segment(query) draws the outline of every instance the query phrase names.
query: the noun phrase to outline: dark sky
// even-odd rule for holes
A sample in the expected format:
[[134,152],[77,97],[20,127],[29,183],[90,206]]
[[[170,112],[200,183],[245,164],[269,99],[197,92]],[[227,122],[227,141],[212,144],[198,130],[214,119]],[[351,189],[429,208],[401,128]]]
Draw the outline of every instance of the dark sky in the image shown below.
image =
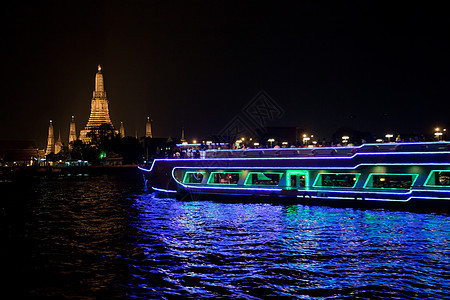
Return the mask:
[[78,131],[87,123],[97,65],[102,64],[112,121],[117,127],[123,120],[127,135],[144,134],[146,115],[152,117],[154,135],[158,137],[179,136],[183,124],[190,139],[218,133],[260,91],[264,90],[285,111],[283,116],[269,123],[273,126],[299,126],[320,137],[329,137],[340,126],[349,126],[376,134],[418,132],[430,133],[435,126],[449,126],[450,19],[446,7],[426,2],[399,4],[358,1],[353,2],[337,1],[330,3],[315,1],[273,1],[271,5],[250,1],[36,1],[29,4],[19,1],[2,9],[2,81],[0,138],[36,139],[41,147],[45,145],[49,118],[53,120],[56,131],[61,130],[63,141],[67,140],[70,116],[75,115]]

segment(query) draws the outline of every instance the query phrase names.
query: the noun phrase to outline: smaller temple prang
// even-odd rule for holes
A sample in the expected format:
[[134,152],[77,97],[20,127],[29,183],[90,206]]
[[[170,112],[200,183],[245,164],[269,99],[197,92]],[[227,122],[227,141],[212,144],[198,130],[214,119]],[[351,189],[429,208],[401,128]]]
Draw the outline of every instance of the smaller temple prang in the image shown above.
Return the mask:
[[71,148],[72,147],[72,143],[76,141],[77,139],[76,129],[76,125],[74,120],[74,116],[72,116],[69,129],[69,138],[68,142],[69,144],[69,148]]
[[121,122],[120,128],[119,130],[120,138],[124,138],[125,136],[125,131],[123,122]]
[[150,117],[147,117],[146,129],[145,136],[145,137],[152,138],[152,133],[151,122]]
[[59,130],[59,135],[58,139],[55,144],[55,152],[53,153],[57,154],[61,152],[63,147],[63,144],[61,138],[61,134]]
[[52,120],[50,120],[50,122],[48,130],[48,135],[47,146],[46,150],[45,155],[49,155],[51,153],[55,153],[55,147],[54,130]]
[[182,128],[181,138],[181,142],[186,142],[185,135],[184,125]]

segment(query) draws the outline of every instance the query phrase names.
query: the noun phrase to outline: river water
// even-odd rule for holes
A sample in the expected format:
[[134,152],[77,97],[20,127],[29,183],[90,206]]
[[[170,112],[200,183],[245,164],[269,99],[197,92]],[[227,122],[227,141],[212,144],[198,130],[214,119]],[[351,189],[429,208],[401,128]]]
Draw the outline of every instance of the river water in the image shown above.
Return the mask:
[[155,195],[144,191],[139,174],[127,172],[123,174],[103,175],[79,175],[35,178],[8,186],[1,186],[1,207],[2,273],[8,278],[1,283],[6,287],[1,292],[25,298],[51,297],[73,299],[133,299],[214,298],[259,299],[269,297],[309,299],[426,299],[450,299],[450,216],[446,214],[322,207],[312,207],[301,205],[251,204],[208,201],[181,201],[171,198],[159,198]]

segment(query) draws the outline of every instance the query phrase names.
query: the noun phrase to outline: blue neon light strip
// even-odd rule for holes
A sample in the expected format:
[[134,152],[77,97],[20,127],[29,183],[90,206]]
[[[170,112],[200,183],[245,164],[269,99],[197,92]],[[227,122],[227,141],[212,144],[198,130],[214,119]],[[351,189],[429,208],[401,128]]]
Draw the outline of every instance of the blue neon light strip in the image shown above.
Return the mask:
[[[219,170],[224,169],[256,169],[279,170],[279,169],[286,170],[300,170],[313,169],[317,170],[334,169],[356,169],[361,166],[385,166],[383,165],[390,166],[394,165],[403,166],[415,166],[424,165],[435,166],[435,165],[439,166],[443,166],[450,165],[450,161],[449,163],[361,163],[354,166],[341,166],[319,167],[311,167],[307,166],[301,167],[287,167],[265,166],[260,167],[248,166],[242,166],[238,167],[232,166],[222,166],[224,167],[218,166],[214,166],[210,167],[206,166],[178,166],[173,169],[196,169],[200,170],[205,169],[215,169]],[[148,170],[142,169],[145,171],[150,172],[152,169]]]
[[[378,198],[365,198],[363,199],[373,201],[394,202],[408,202],[412,199],[426,199],[435,200],[450,201],[450,198],[438,198],[434,197],[414,196],[410,196],[406,199],[398,199]],[[319,198],[337,200],[348,199],[353,201],[364,201],[362,200],[357,200],[353,197],[347,197],[341,196],[343,197],[316,197]],[[297,198],[303,198],[303,195],[297,195]]]
[[[409,200],[410,199],[405,200],[389,199],[371,198],[363,198],[366,200],[374,201],[393,202],[408,202]],[[327,199],[336,200],[341,200],[345,199],[353,201],[363,201],[361,200],[355,200],[355,198],[353,197],[347,197],[342,196],[338,197],[318,197],[316,198],[324,199],[329,200]],[[297,198],[303,198],[303,196],[302,195],[298,195]],[[313,201],[315,200],[310,200]],[[308,200],[309,202],[309,199]]]
[[156,190],[155,191],[167,193],[177,193],[177,191],[164,189],[158,188],[152,186],[152,189]]
[[142,167],[138,166],[138,169],[146,172],[151,172],[153,168],[154,162],[153,163],[150,169],[146,169]]
[[203,144],[199,143],[187,143],[185,144],[176,144],[177,147],[191,147],[200,146]]
[[248,188],[240,187],[232,188],[213,186],[189,186],[182,184],[180,184],[184,187],[193,190],[197,189],[200,190],[206,189],[217,190],[231,190],[229,191],[242,190],[261,191],[277,191],[281,192],[283,190],[279,188],[272,188],[274,189],[266,188]]
[[318,149],[321,150],[321,149],[330,150],[346,149],[350,150],[359,149],[366,147],[374,146],[379,147],[387,147],[391,146],[394,148],[399,145],[425,145],[423,146],[430,145],[446,145],[449,143],[446,141],[442,141],[438,142],[419,142],[397,143],[368,143],[357,146],[349,147],[314,147],[292,148],[261,148],[253,149],[255,148],[241,149],[222,149],[206,150],[206,152],[232,151],[265,151],[269,150],[276,151],[289,151],[287,150],[293,151],[298,150],[302,151]]
[[[307,166],[301,167],[277,167],[273,166],[255,167],[251,166],[233,167],[234,166],[226,167],[218,167],[194,166],[184,167],[186,166],[178,167],[174,167],[174,169],[227,169],[254,169],[259,170],[263,169],[274,170],[320,170],[333,170],[338,169],[347,170],[353,170],[358,168],[362,166],[391,166],[395,165],[402,166],[419,166],[423,165],[436,166],[450,166],[450,162],[448,163],[361,163],[354,166],[343,166],[337,167],[333,166],[327,167],[311,167]],[[150,169],[146,169],[141,167],[137,167],[141,170],[147,172],[151,172],[153,168],[153,164]]]
[[356,153],[350,156],[336,156],[338,157],[330,156],[320,156],[316,157],[312,156],[302,157],[266,157],[244,158],[203,158],[179,159],[155,159],[153,163],[157,161],[181,161],[179,162],[188,161],[217,161],[236,161],[240,160],[245,161],[271,160],[325,160],[341,160],[339,159],[347,160],[355,158],[357,156],[374,156],[397,155],[432,155],[441,154],[450,155],[450,151],[436,151],[432,152],[380,152]]

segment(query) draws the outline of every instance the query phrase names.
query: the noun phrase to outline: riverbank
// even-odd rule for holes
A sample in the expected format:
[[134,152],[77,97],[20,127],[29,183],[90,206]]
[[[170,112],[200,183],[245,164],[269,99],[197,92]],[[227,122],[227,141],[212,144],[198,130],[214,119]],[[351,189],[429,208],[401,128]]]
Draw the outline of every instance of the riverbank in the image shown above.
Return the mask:
[[137,170],[138,165],[122,165],[118,166],[80,166],[58,167],[53,166],[43,167],[39,166],[25,167],[0,167],[0,183],[11,182],[19,179],[46,176],[54,176],[65,175],[69,176],[86,175],[94,175],[111,174],[128,172],[133,173],[138,173]]

